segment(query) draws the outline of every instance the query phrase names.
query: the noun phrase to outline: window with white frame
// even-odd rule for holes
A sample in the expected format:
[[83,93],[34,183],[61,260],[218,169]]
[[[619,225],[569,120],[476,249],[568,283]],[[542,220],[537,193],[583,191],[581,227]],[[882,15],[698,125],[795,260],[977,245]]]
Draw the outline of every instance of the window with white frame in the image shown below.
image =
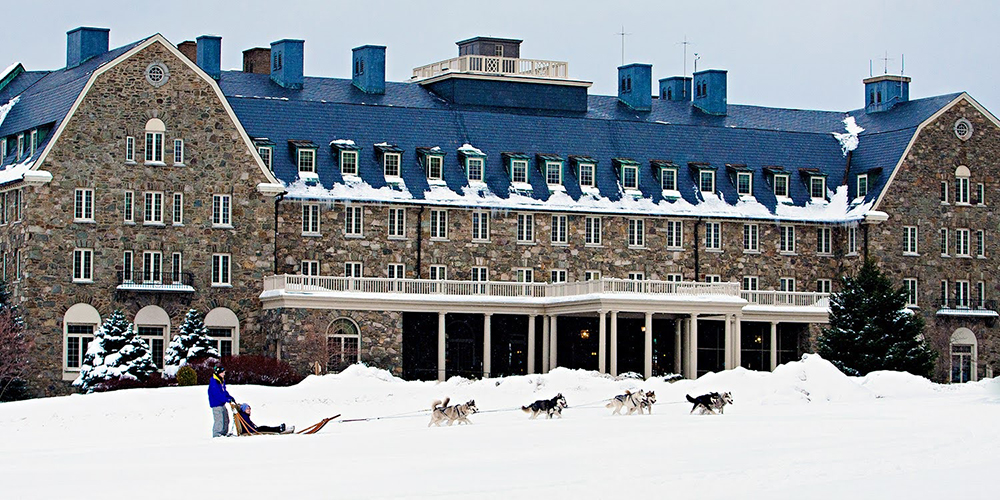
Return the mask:
[[624,165],[621,167],[622,171],[622,185],[624,190],[638,190],[638,172],[639,170],[638,166],[632,165]]
[[965,308],[969,307],[970,291],[969,286],[969,282],[964,280],[955,281],[955,306],[958,307]]
[[231,286],[231,258],[230,254],[213,254],[212,261],[212,286]]
[[269,146],[262,146],[258,148],[258,152],[264,164],[269,170],[273,171],[272,156],[272,148]]
[[320,206],[317,204],[304,204],[302,207],[302,233],[306,235],[320,235]]
[[595,187],[595,165],[591,163],[581,163],[578,165],[579,171],[579,182],[582,187]]
[[947,308],[949,305],[948,297],[949,299],[948,290],[948,280],[941,280],[940,285],[940,294],[939,298],[940,304],[942,308]]
[[184,152],[184,141],[181,139],[175,139],[174,142],[174,162],[173,162],[175,166],[183,166],[185,157]]
[[405,265],[401,263],[392,263],[387,265],[387,277],[391,279],[405,279]]
[[969,204],[969,177],[956,177],[956,191],[955,200],[956,204]]
[[162,282],[162,254],[159,252],[151,251],[143,252],[143,260],[142,283],[149,283],[158,284]]
[[326,340],[327,354],[326,370],[330,373],[337,373],[360,361],[360,350],[361,338],[358,326],[354,321],[348,318],[339,318],[332,323],[328,331]]
[[490,215],[488,211],[472,211],[472,239],[476,241],[489,241],[490,235],[489,227],[490,219]]
[[949,256],[949,230],[946,228],[941,228],[939,231],[940,252],[942,256]]
[[24,149],[24,133],[18,134],[17,139],[17,159],[19,160],[23,157]]
[[786,225],[784,226],[780,226],[780,234],[779,251],[782,253],[795,253],[795,227],[790,225]]
[[166,328],[163,326],[140,326],[136,325],[136,329],[139,337],[145,341],[150,351],[153,362],[158,369],[163,368],[164,354],[164,344],[165,346],[164,332]]
[[93,278],[93,250],[88,248],[76,248],[73,254],[73,282],[92,282]]
[[135,162],[135,138],[131,136],[126,136],[125,155],[125,161],[131,163]]
[[163,164],[164,160],[164,140],[165,126],[161,120],[154,118],[147,122],[145,136],[145,154],[144,158],[146,163]]
[[976,230],[976,256],[981,258],[985,258],[985,236],[983,230]]
[[942,204],[947,204],[949,200],[948,192],[949,190],[949,186],[947,181],[942,181],[941,184],[940,196],[940,200]]
[[976,203],[982,205],[986,204],[985,197],[985,187],[983,183],[977,183],[977,196]]
[[388,208],[388,236],[391,238],[405,238],[405,208]]
[[815,176],[810,176],[810,197],[814,200],[820,200],[825,199],[826,193],[825,184],[826,180],[825,177],[813,175]]
[[341,150],[339,154],[341,171],[342,175],[347,176],[358,176],[358,152],[354,150]]
[[551,218],[551,242],[554,244],[566,244],[568,241],[568,216],[564,215],[553,215]]
[[628,246],[630,247],[639,248],[644,247],[644,235],[645,237],[644,223],[644,219],[628,219]]
[[970,257],[970,229],[958,229],[956,232],[956,256],[961,257]]
[[585,273],[585,281],[593,281],[600,280],[602,275],[601,271],[591,270],[586,270]]
[[484,180],[484,159],[477,157],[466,158],[466,163],[467,179],[471,182],[480,182]]
[[38,137],[39,137],[37,129],[32,129],[30,132],[30,139],[29,143],[30,151],[29,156],[33,156],[38,145]]
[[670,273],[665,275],[665,281],[670,282],[679,283],[683,281],[683,275],[680,273]]
[[825,293],[829,294],[832,290],[832,280],[828,279],[818,279],[817,282],[817,292],[821,293]]
[[705,248],[708,250],[721,251],[722,247],[721,240],[721,223],[717,222],[707,222],[705,225]]
[[534,243],[534,219],[533,214],[529,214],[519,213],[517,216],[517,243]]
[[974,334],[965,330],[972,343],[958,343],[953,340],[960,335],[957,331],[952,337],[952,341],[950,344],[950,353],[951,357],[950,364],[951,371],[950,380],[953,383],[963,383],[977,380],[977,347]]
[[976,284],[976,289],[975,302],[976,303],[972,304],[978,308],[985,308],[985,283],[982,281],[978,281]]
[[67,324],[66,328],[67,332],[66,345],[66,368],[74,370],[81,368],[87,350],[90,342],[94,339],[94,334],[96,325],[72,324]]
[[714,193],[715,189],[715,171],[711,170],[701,169],[699,172],[699,190],[704,193]]
[[708,283],[721,283],[721,275],[713,274],[708,274],[706,275],[705,276],[705,282]]
[[[904,226],[904,244],[903,251],[904,255],[916,255],[918,252],[918,228],[915,226]],[[944,238],[947,238],[946,234]]]
[[488,281],[488,268],[484,266],[474,266],[471,270],[471,280],[475,282],[484,282]]
[[297,164],[299,172],[307,172],[316,173],[316,168],[315,160],[316,154],[316,149],[300,148],[297,152]]
[[163,192],[144,192],[144,223],[149,224],[163,224]]
[[427,180],[441,180],[443,177],[443,157],[439,155],[429,155],[426,157],[427,167]]
[[567,271],[564,269],[554,269],[550,271],[550,283],[563,283],[567,281]]
[[183,256],[181,252],[174,252],[171,256],[171,282],[175,284],[182,284],[183,270]]
[[444,265],[431,265],[429,268],[429,278],[432,280],[447,280],[447,267]]
[[586,217],[585,224],[585,244],[587,245],[598,246],[602,244],[602,217]]
[[667,220],[666,223],[666,242],[665,244],[668,249],[681,249],[683,246],[683,225],[682,221]]
[[847,228],[847,233],[848,239],[847,244],[847,255],[856,255],[858,252],[858,233],[856,225],[852,225]]
[[207,327],[207,335],[213,345],[222,357],[231,356],[234,354],[234,328],[230,327]]
[[789,195],[789,176],[786,174],[775,174],[773,179],[774,183],[773,187],[775,196],[781,198],[787,198]]
[[743,229],[743,252],[759,252],[759,226],[756,224],[744,224]]
[[305,276],[320,276],[320,262],[317,260],[302,260],[300,273]]
[[430,215],[430,237],[433,239],[448,239],[448,214],[447,210],[431,210]]
[[123,252],[122,269],[122,283],[131,283],[134,279],[134,255],[132,250],[126,250]]
[[232,227],[231,210],[231,195],[217,195],[213,195],[213,214],[212,225],[215,227]]
[[906,278],[904,281],[904,289],[906,293],[906,307],[918,307],[918,282],[916,278]]
[[628,275],[627,279],[630,280],[637,281],[641,281],[645,279],[645,275],[644,272],[629,272]]
[[175,192],[173,194],[172,225],[183,225],[183,193]]
[[661,168],[661,189],[664,191],[677,191],[677,168]]
[[863,198],[867,196],[868,190],[868,178],[867,174],[858,174],[856,181],[856,198]]
[[400,176],[401,153],[387,152],[382,155],[383,169],[385,177],[395,178]]
[[94,189],[75,189],[74,218],[74,222],[94,222]]
[[516,271],[516,281],[522,283],[531,283],[534,281],[533,276],[533,269],[529,268],[517,268]]
[[362,271],[363,270],[361,262],[352,261],[345,263],[345,272],[344,276],[348,278],[360,278],[363,276]]
[[752,195],[752,172],[737,172],[737,191],[739,195],[744,196],[748,196]]
[[511,179],[512,183],[528,183],[527,174],[528,164],[527,160],[521,160],[515,159],[511,161]]
[[562,185],[562,170],[563,164],[561,162],[545,161],[546,181],[548,185]]
[[363,206],[345,206],[345,219],[344,234],[347,236],[358,237],[363,236]]
[[795,279],[788,277],[783,277],[779,279],[780,291],[785,292],[795,292]]
[[832,228],[822,227],[817,228],[817,254],[827,255],[832,254]]

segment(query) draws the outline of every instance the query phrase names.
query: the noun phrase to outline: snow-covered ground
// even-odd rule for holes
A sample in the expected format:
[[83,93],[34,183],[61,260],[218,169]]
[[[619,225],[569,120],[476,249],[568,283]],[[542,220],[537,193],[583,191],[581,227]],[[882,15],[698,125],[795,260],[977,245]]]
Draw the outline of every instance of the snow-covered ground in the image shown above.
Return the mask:
[[[341,374],[309,378],[294,387],[231,386],[229,391],[240,401],[252,403],[258,424],[288,423],[300,428],[338,412],[346,419],[407,414],[399,418],[329,424],[320,434],[210,439],[211,417],[204,387],[133,390],[0,404],[0,499],[215,498],[438,498],[645,498],[811,498],[996,498],[995,470],[1000,442],[1000,379],[946,387],[904,373],[882,372],[850,379],[816,355],[766,374],[739,369],[678,382],[617,380],[591,372],[558,369],[549,374],[471,381],[455,378],[445,383],[400,381],[379,370],[355,366]],[[475,425],[427,428],[429,403],[446,395],[459,402],[474,398],[482,413],[470,417]],[[638,387],[656,392],[658,401],[652,415],[614,416],[603,406],[608,398]],[[684,395],[731,390],[736,402],[721,415],[692,416]],[[561,420],[530,420],[516,407],[563,392],[570,406]]]

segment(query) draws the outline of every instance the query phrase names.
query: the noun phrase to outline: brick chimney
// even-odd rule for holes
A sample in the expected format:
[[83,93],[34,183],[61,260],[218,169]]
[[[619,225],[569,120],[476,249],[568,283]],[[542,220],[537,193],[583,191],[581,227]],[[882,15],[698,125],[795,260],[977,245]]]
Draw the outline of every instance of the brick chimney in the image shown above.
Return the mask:
[[197,54],[197,49],[196,42],[188,40],[181,43],[177,45],[178,50],[193,62],[196,62]]
[[243,67],[242,71],[246,73],[265,74],[270,74],[270,66],[271,52],[270,48],[258,47],[243,50]]

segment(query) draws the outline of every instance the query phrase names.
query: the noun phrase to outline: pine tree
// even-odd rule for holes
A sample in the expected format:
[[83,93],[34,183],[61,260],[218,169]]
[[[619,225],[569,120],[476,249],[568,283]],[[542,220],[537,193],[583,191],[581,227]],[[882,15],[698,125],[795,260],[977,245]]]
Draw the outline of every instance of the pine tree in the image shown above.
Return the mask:
[[23,320],[19,315],[16,308],[9,303],[10,297],[5,283],[0,282],[0,401],[22,399],[27,396],[25,376],[31,363],[31,352],[34,346],[34,342],[30,335],[24,330]]
[[937,353],[931,350],[923,338],[924,319],[906,308],[907,293],[904,288],[894,288],[890,279],[881,271],[873,260],[867,260],[855,276],[846,276],[841,279],[841,291],[830,295],[831,309],[828,326],[824,328],[819,340],[818,353],[849,375],[864,375],[875,370],[888,370],[903,371],[927,377],[932,373]]
[[177,335],[173,337],[167,349],[165,360],[165,372],[171,376],[182,366],[196,359],[211,358],[220,358],[219,354],[208,334],[208,330],[204,323],[203,315],[197,309],[190,309],[179,328]]
[[146,342],[138,336],[131,322],[127,321],[122,311],[116,310],[104,322],[87,349],[79,377],[72,383],[89,393],[102,388],[102,384],[125,378],[144,381],[157,371],[149,348]]

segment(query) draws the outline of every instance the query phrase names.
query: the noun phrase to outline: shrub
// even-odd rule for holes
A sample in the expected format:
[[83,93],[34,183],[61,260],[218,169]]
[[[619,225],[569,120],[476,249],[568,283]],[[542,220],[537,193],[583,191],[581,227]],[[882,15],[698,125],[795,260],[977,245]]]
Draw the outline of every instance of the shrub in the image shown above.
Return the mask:
[[100,382],[100,383],[92,387],[92,392],[101,392],[130,389],[157,388],[171,386],[171,381],[162,377],[160,373],[154,373],[144,380],[132,378],[122,378]]
[[239,384],[250,384],[270,386],[291,386],[301,381],[304,377],[292,368],[287,362],[270,357],[258,355],[240,355],[238,356],[229,356],[222,359],[222,364],[226,369],[226,383],[230,385]]
[[198,381],[197,373],[191,366],[183,366],[176,372],[176,381],[179,386],[190,386],[197,385]]

